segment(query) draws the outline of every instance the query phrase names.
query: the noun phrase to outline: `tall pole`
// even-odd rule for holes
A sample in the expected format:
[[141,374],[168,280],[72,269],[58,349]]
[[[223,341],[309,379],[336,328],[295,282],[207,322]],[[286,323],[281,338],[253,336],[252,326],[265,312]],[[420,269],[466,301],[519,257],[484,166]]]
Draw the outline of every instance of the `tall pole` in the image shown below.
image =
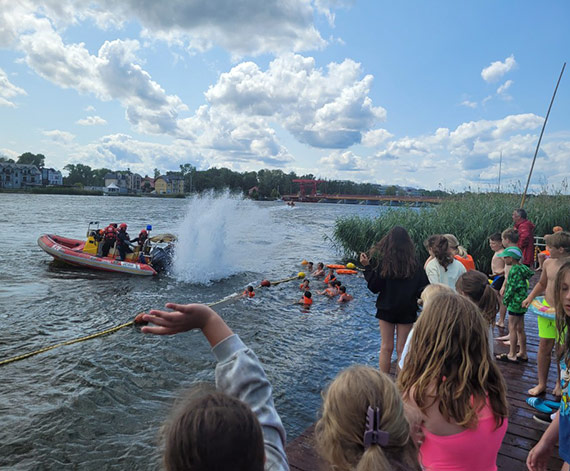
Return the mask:
[[566,61],[563,66],[558,80],[549,106],[542,128],[537,145],[529,174],[524,192],[522,198],[520,207],[523,208],[525,201],[527,192],[531,178],[534,166],[540,145],[541,141],[545,128],[552,106],[561,79],[566,65]]
[[500,157],[499,171],[498,180],[498,193],[500,193],[500,184],[501,176],[502,158],[502,152],[501,150]]

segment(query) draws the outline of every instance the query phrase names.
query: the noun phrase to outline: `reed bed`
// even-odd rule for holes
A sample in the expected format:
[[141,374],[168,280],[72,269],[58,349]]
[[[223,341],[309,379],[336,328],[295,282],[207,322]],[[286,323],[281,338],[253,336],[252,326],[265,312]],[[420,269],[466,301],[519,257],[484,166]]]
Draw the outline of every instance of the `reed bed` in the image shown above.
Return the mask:
[[[520,206],[520,195],[489,193],[474,194],[469,193],[452,197],[437,206],[430,208],[391,208],[377,218],[349,217],[339,218],[335,224],[332,240],[347,259],[356,259],[360,252],[365,252],[378,241],[395,225],[400,225],[407,229],[415,245],[420,260],[424,261],[428,255],[423,243],[430,235],[437,234],[452,233],[474,258],[477,268],[484,273],[490,273],[490,262],[493,254],[488,245],[488,236],[495,232],[501,232],[512,225],[512,211]],[[570,196],[560,195],[547,195],[531,196],[525,205],[528,217],[536,226],[535,235],[542,236],[552,232],[553,226],[560,225],[566,230],[570,229]]]

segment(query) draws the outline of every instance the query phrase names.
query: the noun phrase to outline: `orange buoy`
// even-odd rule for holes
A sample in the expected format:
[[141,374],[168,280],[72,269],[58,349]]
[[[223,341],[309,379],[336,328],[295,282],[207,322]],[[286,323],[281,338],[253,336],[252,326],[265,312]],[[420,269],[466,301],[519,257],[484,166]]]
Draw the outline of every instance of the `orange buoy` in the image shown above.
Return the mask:
[[261,281],[260,285],[264,287],[268,287],[272,285],[271,284],[269,280],[264,279],[264,280]]
[[345,265],[337,264],[329,264],[328,263],[327,268],[334,269],[345,269],[346,267]]
[[337,274],[357,274],[358,272],[357,270],[343,269],[338,269],[336,270]]

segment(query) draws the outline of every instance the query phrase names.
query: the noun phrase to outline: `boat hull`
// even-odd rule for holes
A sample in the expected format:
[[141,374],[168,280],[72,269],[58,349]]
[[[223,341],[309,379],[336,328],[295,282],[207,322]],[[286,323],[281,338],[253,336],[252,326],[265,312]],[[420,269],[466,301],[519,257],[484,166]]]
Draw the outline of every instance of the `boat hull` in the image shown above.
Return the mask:
[[82,251],[86,242],[80,240],[67,238],[51,234],[44,234],[38,238],[38,245],[47,253],[57,260],[76,266],[105,271],[129,274],[143,276],[153,276],[158,273],[149,265],[135,262],[123,261],[109,257],[100,257]]

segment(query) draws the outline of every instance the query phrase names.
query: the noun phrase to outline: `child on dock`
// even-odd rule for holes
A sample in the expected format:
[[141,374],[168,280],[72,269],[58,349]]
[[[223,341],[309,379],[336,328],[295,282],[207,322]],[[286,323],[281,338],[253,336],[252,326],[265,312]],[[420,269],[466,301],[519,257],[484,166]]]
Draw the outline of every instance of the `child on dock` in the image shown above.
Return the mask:
[[390,370],[391,358],[394,347],[394,332],[397,336],[396,347],[398,359],[400,358],[408,335],[417,317],[417,301],[422,291],[429,283],[426,273],[417,259],[414,245],[406,229],[400,226],[395,226],[370,250],[371,258],[376,258],[376,266],[372,268],[369,256],[363,252],[360,256],[360,262],[365,268],[364,275],[370,291],[378,294],[376,305],[377,311],[376,316],[379,320],[381,343],[379,359],[380,370],[386,373]]
[[497,456],[507,428],[508,407],[506,393],[506,384],[489,350],[487,325],[474,303],[459,294],[441,292],[430,298],[415,326],[411,341],[410,349],[398,378],[398,383],[405,402],[420,413],[423,420],[424,437],[419,450],[424,469],[438,470],[443,469],[489,471],[496,470]]
[[[504,258],[507,267],[509,267],[509,273],[506,282],[506,287],[503,298],[503,302],[506,307],[509,318],[509,353],[497,355],[496,360],[515,363],[528,361],[526,338],[526,334],[524,328],[524,318],[527,308],[523,303],[528,292],[528,280],[535,274],[532,270],[521,262],[523,255],[521,249],[517,247],[512,246],[507,248],[497,256]],[[517,346],[519,346],[520,350],[517,355]]]
[[[538,295],[545,293],[544,299],[539,297],[536,301],[546,308],[554,305],[555,292],[554,287],[557,274],[561,266],[570,259],[570,233],[561,231],[545,236],[545,241],[551,257],[544,261],[540,279],[528,296],[523,302],[523,306],[528,307]],[[537,318],[539,334],[539,347],[537,356],[538,378],[538,385],[528,391],[531,396],[535,396],[541,394],[546,390],[552,350],[557,336],[556,326],[552,314],[548,315],[548,311],[544,312],[540,309],[531,308],[531,312],[537,313]],[[556,396],[560,395],[560,378],[558,376],[553,393]]]
[[234,334],[217,313],[205,305],[193,304],[184,305],[169,303],[165,307],[174,311],[152,310],[142,319],[155,325],[142,327],[142,332],[160,335],[170,335],[199,328],[212,347],[212,351],[218,362],[215,373],[217,391],[194,398],[176,408],[170,421],[165,428],[164,439],[165,443],[164,464],[167,471],[184,471],[226,469],[238,471],[262,471],[266,468],[277,471],[288,471],[289,467],[284,448],[286,441],[285,431],[280,418],[275,409],[272,396],[272,388],[256,355]]
[[559,443],[559,454],[565,463],[562,470],[568,471],[570,462],[570,398],[568,384],[570,377],[570,331],[570,261],[567,261],[558,269],[554,284],[554,304],[556,312],[556,324],[558,335],[562,342],[562,348],[559,356],[560,368],[562,372],[561,395],[560,409],[538,443],[529,453],[526,463],[529,471],[541,471],[547,469],[549,459],[557,442]]
[[[504,250],[501,234],[497,232],[489,236],[489,246],[494,253],[491,262],[491,270],[492,288],[496,290],[498,294],[499,294],[504,283],[505,279],[505,260],[497,255]],[[496,325],[501,328],[505,327],[506,308],[502,302],[502,297],[499,295],[500,306],[499,311],[499,320]]]
[[321,418],[316,424],[315,437],[319,454],[337,471],[354,471],[397,470],[418,471],[422,469],[418,461],[418,450],[412,437],[403,402],[397,388],[388,375],[370,367],[357,365],[342,371],[334,380],[324,394]]

